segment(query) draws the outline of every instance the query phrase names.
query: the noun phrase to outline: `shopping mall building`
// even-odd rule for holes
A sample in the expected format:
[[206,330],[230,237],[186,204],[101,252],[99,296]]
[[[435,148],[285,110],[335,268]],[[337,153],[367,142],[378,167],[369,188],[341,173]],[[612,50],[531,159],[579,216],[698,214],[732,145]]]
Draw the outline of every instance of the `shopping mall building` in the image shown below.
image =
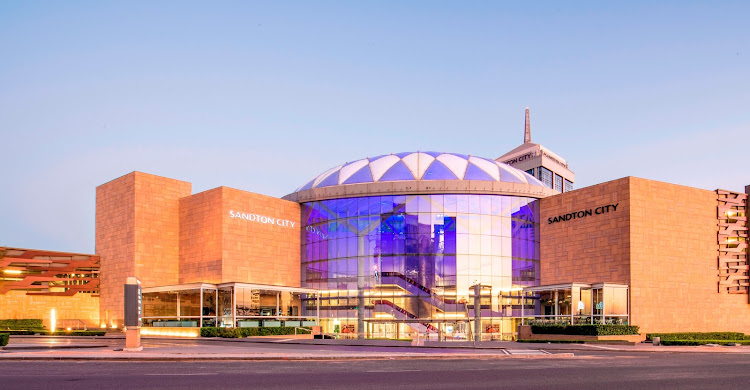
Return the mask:
[[471,338],[479,332],[482,339],[512,339],[520,322],[540,319],[579,323],[631,323],[648,332],[701,331],[750,331],[748,252],[747,193],[700,189],[630,177],[573,190],[573,175],[564,159],[530,140],[528,120],[524,144],[496,160],[474,156],[434,152],[396,153],[345,163],[322,173],[281,199],[225,187],[193,194],[189,182],[133,171],[96,188],[96,254],[92,255],[0,247],[0,318],[46,318],[53,307],[62,326],[123,327],[123,286],[128,276],[139,277],[144,290],[144,334],[188,334],[197,327],[321,326],[323,331],[343,336],[403,338],[427,333],[445,340]]

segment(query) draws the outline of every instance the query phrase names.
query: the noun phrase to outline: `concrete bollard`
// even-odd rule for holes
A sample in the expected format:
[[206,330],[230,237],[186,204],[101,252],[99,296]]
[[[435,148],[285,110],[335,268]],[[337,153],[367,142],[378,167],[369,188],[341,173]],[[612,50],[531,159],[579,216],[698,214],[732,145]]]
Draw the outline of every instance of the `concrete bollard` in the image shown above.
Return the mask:
[[660,344],[660,337],[653,337],[652,342],[653,340],[653,345],[655,346],[659,346]]

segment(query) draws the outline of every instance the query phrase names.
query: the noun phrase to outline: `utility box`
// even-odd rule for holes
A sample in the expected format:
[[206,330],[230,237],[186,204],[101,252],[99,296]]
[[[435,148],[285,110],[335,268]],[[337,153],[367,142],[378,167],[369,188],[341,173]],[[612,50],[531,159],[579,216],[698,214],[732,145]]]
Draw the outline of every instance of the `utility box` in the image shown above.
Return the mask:
[[124,289],[124,312],[126,332],[126,346],[125,351],[139,351],[143,349],[140,343],[140,328],[142,325],[142,290],[140,280],[135,277],[128,277]]

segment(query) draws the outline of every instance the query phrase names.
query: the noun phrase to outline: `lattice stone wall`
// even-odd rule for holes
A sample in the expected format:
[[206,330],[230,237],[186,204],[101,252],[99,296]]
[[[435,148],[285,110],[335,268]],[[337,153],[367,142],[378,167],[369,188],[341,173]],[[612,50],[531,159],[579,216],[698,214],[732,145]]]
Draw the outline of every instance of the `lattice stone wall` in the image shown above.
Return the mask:
[[748,258],[748,195],[717,189],[718,203],[717,215],[718,219],[718,234],[717,238],[719,249],[718,265],[719,273],[719,293],[748,294],[750,287],[750,262]]

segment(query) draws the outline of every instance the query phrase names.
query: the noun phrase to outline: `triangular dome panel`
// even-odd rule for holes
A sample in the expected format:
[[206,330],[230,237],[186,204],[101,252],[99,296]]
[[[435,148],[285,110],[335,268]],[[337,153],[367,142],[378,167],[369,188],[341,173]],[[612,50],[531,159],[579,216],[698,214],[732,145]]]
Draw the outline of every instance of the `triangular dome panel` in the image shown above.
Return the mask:
[[363,159],[351,163],[346,165],[341,168],[339,176],[339,183],[337,184],[342,184],[347,181],[348,178],[356,172],[358,172],[361,168],[365,166],[369,163],[369,159]]
[[445,165],[436,159],[428,168],[424,174],[421,180],[454,180],[458,179],[456,175]]
[[436,158],[441,162],[453,172],[458,179],[463,179],[466,169],[468,163],[467,159],[451,154],[445,154],[440,155]]
[[375,181],[379,181],[384,173],[389,169],[395,164],[400,161],[399,157],[395,155],[387,155],[380,158],[371,161],[370,166],[374,182]]
[[340,172],[341,171],[337,171],[331,174],[317,185],[316,188],[326,187],[329,186],[333,186],[339,184],[338,180]]
[[411,180],[415,180],[411,172],[403,162],[404,161],[399,161],[390,168],[390,169],[383,174],[379,181],[388,181]]
[[467,166],[466,173],[463,180],[473,180],[492,181],[496,181],[489,174],[482,169],[475,165],[471,163]]
[[350,184],[359,183],[372,182],[373,180],[372,174],[369,165],[366,165],[358,171],[350,176],[347,180],[342,183],[345,184]]

